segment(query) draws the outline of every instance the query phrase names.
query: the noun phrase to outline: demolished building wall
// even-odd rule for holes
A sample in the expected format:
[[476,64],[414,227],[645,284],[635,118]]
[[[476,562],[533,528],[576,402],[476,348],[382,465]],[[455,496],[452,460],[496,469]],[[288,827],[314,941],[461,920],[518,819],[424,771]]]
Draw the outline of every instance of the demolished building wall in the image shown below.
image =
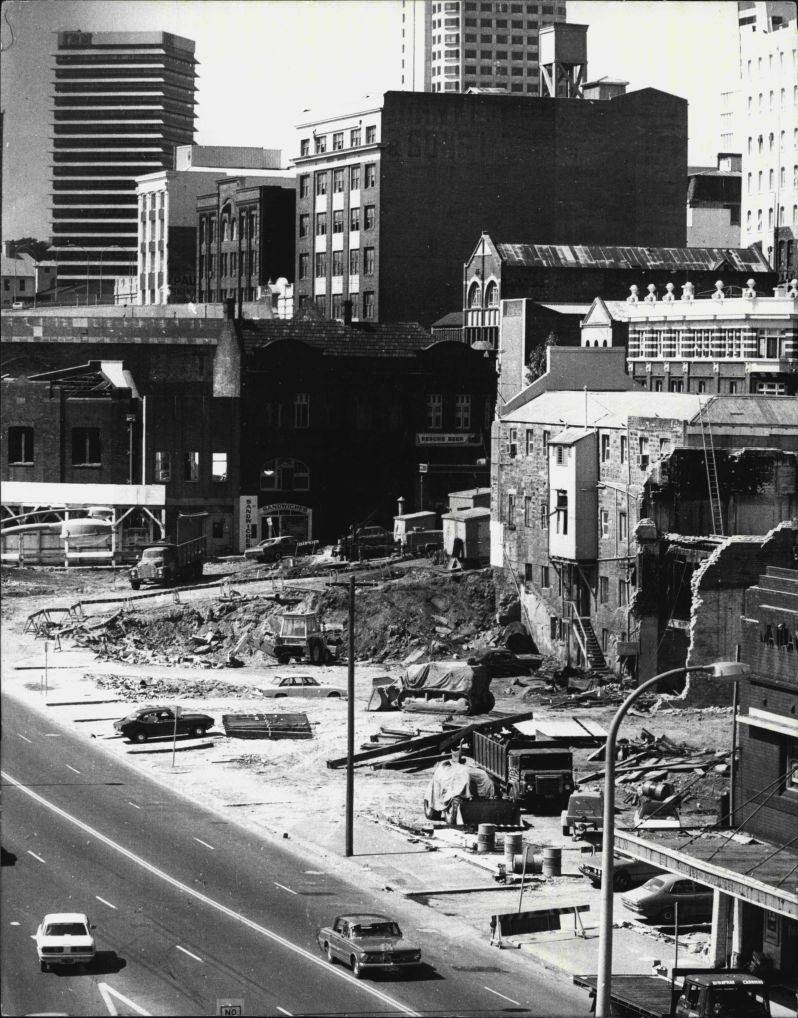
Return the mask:
[[[718,660],[735,660],[743,638],[742,621],[745,605],[745,592],[770,565],[785,568],[794,567],[798,554],[798,519],[783,522],[763,537],[749,536],[730,537],[712,553],[694,573],[691,582],[692,600],[686,665],[709,663]],[[681,699],[685,705],[731,704],[733,687],[729,683],[711,679],[704,675],[695,675],[687,679]]]

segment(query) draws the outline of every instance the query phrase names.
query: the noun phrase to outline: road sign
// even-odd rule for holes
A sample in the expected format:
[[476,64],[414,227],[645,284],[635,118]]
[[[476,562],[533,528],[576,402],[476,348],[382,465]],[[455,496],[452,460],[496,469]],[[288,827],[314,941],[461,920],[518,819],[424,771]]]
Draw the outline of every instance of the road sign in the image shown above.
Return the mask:
[[243,1009],[243,999],[217,999],[217,1008],[216,1015],[228,1017],[229,1016],[241,1016],[244,1014]]

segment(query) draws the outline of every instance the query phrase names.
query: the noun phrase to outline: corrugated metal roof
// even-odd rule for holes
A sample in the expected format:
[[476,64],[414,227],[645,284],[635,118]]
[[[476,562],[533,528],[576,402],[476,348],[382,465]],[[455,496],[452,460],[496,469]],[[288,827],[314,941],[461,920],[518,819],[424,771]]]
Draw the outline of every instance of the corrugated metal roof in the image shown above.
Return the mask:
[[[740,426],[749,425],[761,427],[798,427],[798,397],[749,395],[716,396],[703,410],[704,419],[715,425],[720,424]],[[699,423],[697,415],[690,423]]]
[[399,358],[408,357],[436,343],[431,334],[416,323],[347,326],[338,322],[326,320],[276,320],[242,320],[239,325],[245,353],[251,353],[281,341],[294,341],[322,351],[323,356],[376,357]]
[[688,270],[714,270],[726,262],[732,270],[743,272],[750,271],[769,272],[769,265],[755,248],[689,248],[547,245],[496,243],[498,253],[507,266],[589,268],[594,267]]
[[549,445],[572,446],[582,439],[595,433],[593,429],[569,427],[559,433],[549,440]]

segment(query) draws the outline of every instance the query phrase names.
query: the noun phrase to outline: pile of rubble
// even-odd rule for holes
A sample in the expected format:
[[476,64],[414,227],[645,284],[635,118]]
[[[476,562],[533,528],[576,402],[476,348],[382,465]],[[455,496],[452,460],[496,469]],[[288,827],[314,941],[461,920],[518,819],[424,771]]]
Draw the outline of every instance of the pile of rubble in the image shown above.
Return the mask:
[[258,699],[263,696],[259,687],[242,684],[236,684],[210,679],[167,678],[150,676],[136,677],[112,674],[99,674],[87,673],[85,678],[94,681],[99,688],[112,690],[124,700],[149,702],[156,701],[168,701],[177,697],[201,700],[212,698]]

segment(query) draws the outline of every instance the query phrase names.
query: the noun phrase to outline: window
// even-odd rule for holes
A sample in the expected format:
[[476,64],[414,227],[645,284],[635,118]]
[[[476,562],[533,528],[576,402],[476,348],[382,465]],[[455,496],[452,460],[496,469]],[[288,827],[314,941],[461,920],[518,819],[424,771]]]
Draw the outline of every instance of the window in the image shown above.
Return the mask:
[[456,430],[466,431],[470,429],[471,425],[471,396],[468,394],[458,394],[455,400],[455,426]]
[[621,464],[625,464],[627,457],[627,435],[620,435],[620,460]]
[[316,154],[322,154],[326,152],[327,148],[327,139],[326,135],[315,136],[315,146],[314,146]]
[[156,483],[165,483],[171,481],[171,453],[167,451],[156,451],[155,456],[155,479]]
[[350,210],[350,231],[356,232],[360,230],[360,207],[352,207]]
[[441,394],[428,394],[426,398],[426,427],[429,429],[438,429],[442,428],[443,420],[443,398]]
[[549,511],[547,502],[541,501],[539,508],[539,521],[540,529],[545,530],[548,528]]
[[671,451],[671,439],[668,437],[661,437],[659,441],[659,454],[660,458],[667,457]]
[[[333,294],[331,300],[331,318],[335,320],[342,320],[343,316],[343,298],[342,294]],[[334,252],[333,261],[333,274],[335,274],[335,264],[336,266],[335,254],[339,254],[339,252]]]
[[550,430],[544,430],[542,434],[542,444],[544,456],[548,454],[548,448],[550,436]]
[[639,436],[639,465],[641,469],[647,469],[649,462],[649,441],[647,436]]
[[324,236],[327,232],[327,213],[318,213],[316,216],[316,236]]
[[72,466],[101,466],[100,428],[79,427],[72,430]]
[[367,188],[371,188],[375,186],[376,182],[376,165],[372,163],[364,165],[364,186]]
[[343,276],[343,251],[337,250],[332,252],[332,276]]
[[602,632],[601,645],[603,653],[607,653],[609,646],[609,632],[606,628],[602,628]]
[[294,428],[299,429],[305,429],[309,428],[309,393],[300,392],[295,395],[293,406],[294,410]]
[[344,214],[342,209],[340,210],[334,210],[332,216],[332,230],[333,234],[342,234],[344,231]]
[[349,253],[349,276],[356,276],[359,274],[360,262],[360,251],[357,249],[352,249]]
[[630,589],[630,582],[626,579],[618,579],[618,605],[623,607],[629,605]]
[[374,228],[376,224],[376,210],[374,205],[366,205],[364,211],[364,229],[368,230]]
[[303,157],[310,155],[310,139],[302,139],[300,142],[300,156]]
[[364,291],[363,296],[363,318],[366,320],[373,320],[375,316],[375,296],[373,291]]
[[359,190],[361,185],[361,172],[359,166],[354,166],[350,168],[350,190]]
[[514,491],[507,494],[507,522],[508,528],[515,528],[515,509],[516,497]]
[[610,457],[610,436],[607,434],[601,434],[601,462],[607,462]]
[[532,429],[527,429],[525,437],[525,452],[527,456],[532,455],[534,447],[534,433]]
[[540,568],[540,586],[545,589],[550,587],[550,567],[546,565],[542,565]]
[[524,527],[531,527],[533,524],[533,515],[532,496],[524,496]]
[[350,144],[352,148],[361,146],[361,131],[358,127],[350,130]]
[[479,281],[474,281],[469,288],[468,297],[468,308],[481,308],[481,289]]
[[225,452],[212,452],[212,471],[211,478],[213,482],[221,483],[228,481],[228,454]]
[[372,125],[366,127],[365,140],[367,145],[376,143],[376,126]]
[[309,268],[309,253],[300,253],[299,258],[299,278],[304,279],[308,278]]
[[604,509],[600,510],[600,527],[601,537],[609,537],[609,511]]
[[184,480],[187,482],[195,482],[199,481],[199,451],[189,451],[184,454]]
[[343,149],[344,145],[344,137],[343,132],[335,132],[332,137],[332,147],[333,151],[339,151]]
[[628,538],[628,516],[626,512],[620,512],[618,515],[618,541],[626,541]]
[[310,217],[308,213],[304,213],[299,215],[299,237],[302,238],[307,237],[310,229]]
[[34,428],[25,426],[13,426],[8,429],[8,463],[14,465],[34,465],[33,450]]
[[556,531],[558,534],[567,535],[568,531],[568,498],[566,490],[556,490],[556,497],[555,513],[556,521]]
[[273,459],[266,462],[263,467],[260,474],[260,486],[262,490],[308,491],[310,487],[308,466],[302,461],[288,458],[286,459]]
[[344,169],[337,169],[333,171],[333,193],[342,193],[344,190]]
[[555,459],[557,465],[562,465],[567,462],[567,450],[561,445],[557,445],[555,448]]
[[491,308],[498,307],[499,299],[499,293],[498,286],[495,281],[490,281],[486,287],[485,302],[486,307]]
[[599,604],[607,604],[609,601],[609,577],[605,576],[599,576],[598,581]]
[[373,277],[375,269],[375,249],[372,247],[366,247],[363,251],[364,266],[363,267],[364,275]]
[[328,180],[328,172],[320,172],[316,174],[315,181],[315,192],[317,196],[322,196],[327,194]]
[[327,252],[316,252],[315,257],[315,274],[316,278],[326,277],[327,273]]

